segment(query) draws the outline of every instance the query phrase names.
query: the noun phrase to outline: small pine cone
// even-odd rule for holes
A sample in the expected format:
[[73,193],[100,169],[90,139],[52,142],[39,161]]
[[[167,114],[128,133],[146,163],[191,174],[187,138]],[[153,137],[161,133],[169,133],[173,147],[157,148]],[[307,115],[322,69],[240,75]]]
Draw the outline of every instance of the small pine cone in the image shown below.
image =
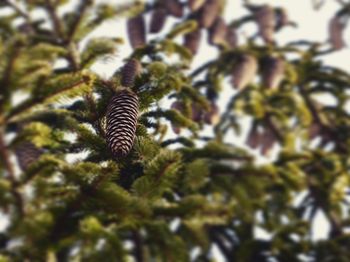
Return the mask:
[[285,8],[278,8],[275,13],[276,17],[276,31],[278,31],[285,26],[291,24],[290,21],[287,11]]
[[129,19],[128,18],[127,25],[127,31],[129,40],[131,45],[133,49],[140,47],[141,47],[146,44],[146,39],[145,24],[143,15],[142,14]]
[[337,16],[335,16],[330,20],[329,25],[329,40],[331,45],[333,49],[338,50],[339,50],[345,47],[345,42],[343,38],[343,31],[345,27],[345,26],[341,20],[341,17]]
[[165,0],[164,3],[164,5],[169,14],[170,14],[176,17],[181,18],[183,15],[184,11],[183,6],[179,0]]
[[140,74],[142,66],[141,65],[139,61],[135,59],[130,59],[123,67],[121,73],[121,83],[123,87],[130,87],[134,86],[134,81],[136,76]]
[[212,26],[210,27],[208,37],[208,41],[210,45],[218,45],[222,44],[226,42],[226,38],[228,30],[228,28],[225,22],[222,17],[217,17],[217,18]]
[[322,130],[321,126],[317,122],[313,122],[308,128],[308,133],[310,140],[311,140],[319,136],[320,135],[321,135]]
[[276,135],[274,133],[271,129],[265,129],[263,133],[260,136],[261,149],[261,153],[264,155],[267,155],[270,150],[278,140],[277,139]]
[[273,8],[268,5],[265,5],[261,7],[255,12],[255,20],[258,26],[259,33],[260,35],[266,43],[272,43],[274,40],[274,32],[276,24],[276,18],[275,13]]
[[205,2],[205,0],[188,0],[188,5],[190,9],[192,12],[196,11],[200,8],[202,7]]
[[219,110],[218,106],[214,103],[211,103],[210,110],[206,112],[205,113],[203,117],[204,122],[209,125],[216,125],[218,123],[220,119],[219,114]]
[[220,4],[219,0],[207,0],[205,4],[202,6],[200,11],[199,12],[199,19],[198,17],[199,26],[205,28],[210,28],[213,24],[215,21],[215,20],[219,14],[220,10]]
[[33,144],[30,142],[21,142],[15,149],[15,154],[17,158],[18,162],[19,165],[22,171],[26,171],[31,164],[38,160],[40,156],[44,153],[44,150],[37,147]]
[[226,37],[226,41],[229,47],[234,48],[236,47],[238,43],[238,39],[237,34],[235,28],[231,27],[228,27]]
[[184,46],[190,50],[193,55],[197,53],[200,45],[201,37],[201,32],[200,30],[196,30],[194,31],[189,33],[184,36]]
[[150,33],[156,33],[160,32],[163,28],[165,24],[168,15],[167,10],[161,7],[156,7],[152,13],[150,25]]
[[232,73],[232,83],[234,87],[238,89],[242,89],[246,87],[248,84],[252,82],[258,70],[258,64],[256,58],[250,55],[246,54],[243,55],[242,55],[238,58],[238,62],[235,66]]
[[116,93],[112,98],[108,106],[107,111],[106,117],[107,123],[106,137],[107,143],[111,151],[115,157],[123,157],[127,155],[130,151],[132,147],[134,142],[137,123],[139,103],[138,98],[134,93],[128,90],[124,89]]
[[201,108],[197,105],[196,104],[192,104],[191,109],[191,120],[195,122],[200,122],[202,121],[204,116],[202,108]]
[[255,149],[259,147],[261,140],[261,135],[258,129],[258,125],[255,123],[254,122],[249,132],[248,136],[246,140],[246,144],[252,148]]
[[263,61],[262,76],[262,83],[264,87],[272,89],[277,89],[284,77],[285,65],[284,61],[281,58],[269,57]]

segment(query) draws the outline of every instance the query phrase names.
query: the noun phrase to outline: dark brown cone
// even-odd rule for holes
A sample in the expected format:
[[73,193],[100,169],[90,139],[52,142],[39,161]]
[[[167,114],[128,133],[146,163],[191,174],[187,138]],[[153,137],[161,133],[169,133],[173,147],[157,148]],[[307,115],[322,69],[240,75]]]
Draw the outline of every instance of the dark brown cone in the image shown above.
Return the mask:
[[134,86],[134,81],[136,76],[140,74],[142,66],[141,65],[139,61],[135,59],[130,59],[123,67],[121,73],[121,83],[123,87],[130,87]]
[[283,60],[281,58],[269,57],[263,61],[262,76],[262,83],[264,87],[272,89],[277,89],[284,77],[285,64]]
[[268,5],[264,5],[255,12],[255,20],[258,26],[259,33],[265,42],[266,43],[272,43],[274,40],[274,32],[276,24],[276,18],[275,13],[272,7]]
[[290,23],[289,17],[286,9],[282,8],[278,8],[275,13],[276,17],[276,28],[277,32],[279,30]]
[[333,49],[338,50],[339,50],[345,47],[345,42],[343,38],[343,33],[345,26],[342,22],[341,19],[341,17],[337,16],[335,16],[330,20],[329,25],[329,40],[331,45]]
[[183,6],[179,0],[164,0],[164,5],[169,14],[170,14],[176,17],[181,18],[183,15],[184,11]]
[[228,26],[226,37],[226,41],[229,46],[229,47],[234,48],[236,47],[238,43],[238,39],[237,34],[235,28],[229,27]]
[[144,46],[146,42],[145,24],[143,15],[142,14],[129,19],[128,18],[127,25],[127,31],[129,40],[131,45],[133,49]]
[[203,119],[206,124],[211,125],[216,125],[219,121],[219,110],[218,106],[214,103],[211,103],[211,106],[209,111],[205,112]]
[[26,171],[29,167],[32,164],[39,159],[39,158],[44,152],[43,150],[37,147],[33,144],[30,142],[24,142],[15,147],[15,154],[17,158],[18,162],[19,165],[22,171]]
[[123,157],[127,155],[130,151],[132,147],[134,142],[137,123],[138,115],[138,110],[139,106],[138,97],[132,92],[128,90],[124,89],[116,93],[112,98],[108,106],[107,110],[106,119],[107,123],[106,132],[106,137],[107,143],[111,151],[115,157]]
[[189,33],[184,36],[184,46],[190,50],[193,55],[197,53],[200,45],[201,37],[201,32],[200,30],[196,30],[194,31]]
[[152,13],[150,25],[150,33],[156,33],[160,32],[163,28],[165,24],[168,13],[167,13],[166,9],[165,9],[161,7],[156,7]]
[[198,107],[198,105],[194,104],[192,104],[191,111],[192,111],[191,114],[191,120],[195,122],[200,122],[202,121],[204,116],[202,108]]
[[264,155],[267,155],[270,150],[274,145],[277,141],[277,139],[275,135],[271,129],[265,129],[263,133],[260,136],[261,149],[261,153]]
[[220,9],[220,5],[219,0],[207,0],[206,2],[199,11],[199,16],[198,18],[199,26],[205,28],[210,28],[213,24],[215,21],[215,20],[219,14]]
[[253,81],[256,74],[257,74],[258,68],[258,64],[256,58],[251,55],[246,54],[242,54],[238,59],[237,63],[233,69],[232,74],[232,83],[234,88],[241,89],[245,88],[247,85]]
[[308,133],[310,140],[311,140],[321,135],[322,131],[322,127],[317,122],[313,122],[309,127],[308,129]]
[[191,11],[193,11],[193,12],[198,10],[198,9],[202,7],[205,2],[205,0],[188,0],[188,5]]
[[226,42],[226,38],[228,30],[228,28],[225,22],[221,17],[217,17],[213,25],[210,27],[208,37],[208,41],[210,45],[218,45],[222,44]]
[[258,126],[257,124],[253,124],[248,135],[246,142],[247,145],[254,149],[258,148],[260,144],[261,136],[260,132],[259,134]]

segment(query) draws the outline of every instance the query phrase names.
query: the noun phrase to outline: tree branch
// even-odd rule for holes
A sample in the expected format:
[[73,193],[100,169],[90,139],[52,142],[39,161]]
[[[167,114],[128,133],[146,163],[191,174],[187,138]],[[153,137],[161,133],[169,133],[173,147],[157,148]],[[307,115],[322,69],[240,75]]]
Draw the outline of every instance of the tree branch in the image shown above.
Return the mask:
[[56,35],[56,37],[60,38],[61,41],[64,41],[64,32],[63,27],[64,29],[62,22],[58,16],[56,12],[56,7],[52,4],[51,0],[47,0],[45,1],[46,5],[46,10],[48,11],[49,15],[50,18],[53,25],[53,28]]
[[8,152],[7,148],[5,144],[3,133],[4,132],[0,131],[0,151],[1,159],[7,171],[7,179],[10,181],[11,185],[11,193],[16,203],[18,212],[21,218],[24,214],[24,205],[22,197],[16,189],[16,187],[17,183],[13,166],[10,160],[10,156]]

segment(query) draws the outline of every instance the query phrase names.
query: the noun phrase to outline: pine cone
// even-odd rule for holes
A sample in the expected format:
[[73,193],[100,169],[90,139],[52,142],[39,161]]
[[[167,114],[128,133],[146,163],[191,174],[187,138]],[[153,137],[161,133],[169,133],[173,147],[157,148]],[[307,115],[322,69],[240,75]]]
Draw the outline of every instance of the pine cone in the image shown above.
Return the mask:
[[106,137],[107,143],[111,151],[115,157],[123,157],[127,155],[130,151],[132,147],[134,142],[137,123],[139,103],[138,98],[133,92],[125,89],[116,93],[112,98],[108,106],[107,111],[106,117],[107,123],[107,128]]
[[228,32],[228,28],[225,22],[222,17],[217,17],[217,18],[212,26],[210,27],[208,36],[208,40],[209,44],[214,45],[218,45],[222,44],[226,42],[227,32]]
[[254,149],[257,149],[259,147],[261,140],[262,137],[258,129],[258,126],[256,122],[255,121],[252,125],[247,137],[246,142],[247,145]]
[[184,36],[184,46],[190,50],[193,55],[197,53],[200,45],[201,37],[201,32],[200,30],[196,30],[194,31],[189,33]]
[[234,87],[238,89],[242,89],[246,87],[250,82],[252,82],[258,70],[258,65],[257,60],[252,56],[247,54],[243,54],[245,55],[241,55],[238,59],[238,63],[235,66],[232,73],[232,83]]
[[142,14],[129,19],[128,18],[127,25],[127,31],[129,40],[131,45],[133,49],[140,47],[141,47],[146,44],[146,39],[145,24],[143,15]]
[[213,102],[212,101],[210,108],[210,110],[204,113],[203,119],[206,124],[211,125],[215,125],[219,122],[220,118],[219,113],[219,109],[217,105]]
[[262,76],[262,82],[263,86],[268,88],[275,89],[279,86],[284,77],[285,64],[284,62],[281,58],[269,57],[263,61]]
[[272,130],[268,128],[266,128],[260,136],[261,149],[261,153],[264,155],[267,155],[277,141],[278,141],[276,136]]
[[121,83],[123,87],[130,87],[134,86],[134,81],[136,76],[140,74],[142,66],[141,65],[139,61],[135,59],[130,59],[123,67],[121,73]]
[[260,35],[266,43],[272,43],[274,40],[274,32],[276,24],[276,17],[273,8],[268,5],[265,5],[261,7],[255,12],[255,19],[257,23]]
[[291,24],[287,11],[285,8],[279,8],[275,10],[276,20],[276,26],[275,30],[278,31],[285,26]]
[[19,165],[22,171],[26,171],[30,165],[37,161],[40,156],[44,153],[44,150],[37,147],[33,144],[30,142],[21,142],[15,149],[15,154],[17,158],[18,162]]
[[205,0],[188,0],[188,5],[191,11],[193,11],[193,12],[198,10],[198,9],[202,7],[205,2]]
[[166,9],[165,9],[161,7],[156,7],[152,13],[150,25],[150,33],[157,33],[161,31],[165,24],[168,13],[167,13]]
[[226,41],[229,46],[229,47],[234,48],[236,47],[238,43],[238,39],[237,34],[235,28],[231,27],[229,27],[227,28]]
[[207,0],[205,4],[204,4],[199,12],[199,19],[198,17],[199,26],[205,28],[210,28],[213,24],[215,21],[215,20],[219,14],[220,10],[220,4],[219,0]]
[[345,27],[345,26],[341,20],[341,17],[337,16],[335,16],[330,20],[329,25],[329,40],[331,45],[333,49],[338,50],[339,50],[345,47],[345,42],[343,38],[343,31]]
[[164,2],[164,6],[165,6],[168,13],[176,17],[180,18],[182,17],[184,12],[183,11],[183,7],[180,1],[178,0],[165,0]]

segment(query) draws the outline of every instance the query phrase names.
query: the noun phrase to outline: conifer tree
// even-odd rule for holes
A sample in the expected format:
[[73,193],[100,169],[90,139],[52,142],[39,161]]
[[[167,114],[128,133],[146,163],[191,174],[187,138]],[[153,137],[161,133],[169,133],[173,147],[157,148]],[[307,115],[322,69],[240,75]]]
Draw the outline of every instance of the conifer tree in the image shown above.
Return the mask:
[[[241,1],[247,12],[230,21],[224,16],[225,0],[157,0],[153,1],[45,0],[1,0],[0,5],[0,216],[6,225],[0,232],[0,261],[174,261],[214,261],[219,254],[226,261],[350,261],[349,217],[350,145],[349,97],[350,73],[324,63],[322,57],[346,47],[344,35],[350,11],[350,4],[338,0],[339,9],[329,20],[329,42],[321,43],[308,39],[299,39],[281,46],[278,33],[295,24],[284,8],[273,5],[273,1],[262,5]],[[107,78],[96,73],[91,67],[100,59],[118,54],[119,45],[131,45],[132,51],[122,63],[113,65],[116,73]],[[91,37],[92,33],[106,23],[113,23],[122,19],[128,38]],[[328,236],[325,240],[313,240],[312,228],[318,213],[324,214],[330,228]],[[217,57],[198,66],[194,66],[194,60],[203,54],[203,44],[217,50]],[[256,32],[244,35],[236,33],[250,24],[256,24]],[[262,238],[255,233],[260,228],[270,237]],[[230,94],[227,106],[220,102]],[[320,96],[332,97],[332,104]],[[318,9],[321,1],[313,1]],[[242,138],[245,142],[244,146],[237,141]]]

